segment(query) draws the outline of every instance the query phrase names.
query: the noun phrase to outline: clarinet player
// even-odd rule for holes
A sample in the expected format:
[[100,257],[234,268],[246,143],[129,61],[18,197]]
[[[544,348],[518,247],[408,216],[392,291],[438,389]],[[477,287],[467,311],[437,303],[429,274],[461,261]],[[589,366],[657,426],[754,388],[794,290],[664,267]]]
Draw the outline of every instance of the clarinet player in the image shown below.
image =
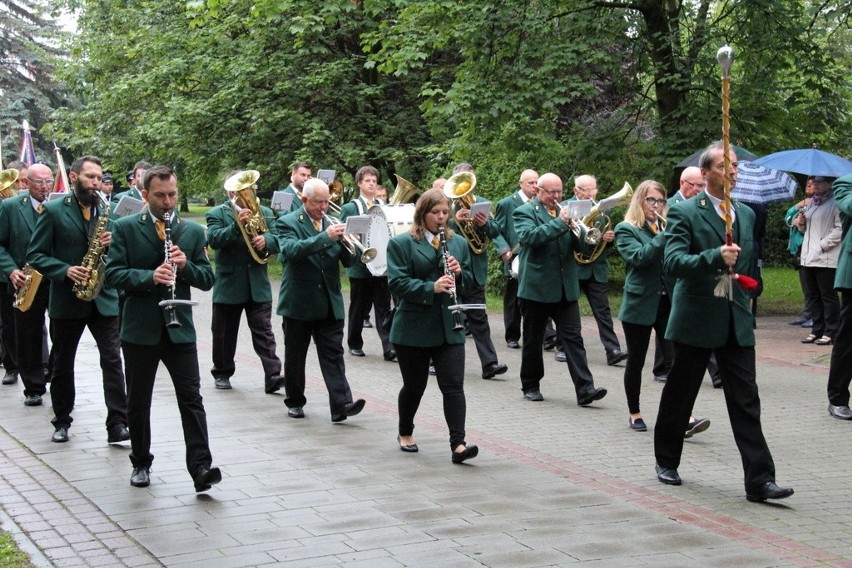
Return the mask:
[[120,338],[127,366],[128,402],[131,431],[131,460],[133,468],[130,481],[133,487],[148,487],[153,456],[150,452],[151,439],[150,408],[155,377],[160,361],[164,363],[172,379],[180,413],[186,447],[186,466],[193,479],[196,492],[206,491],[221,480],[220,469],[212,466],[205,411],[200,390],[200,376],[195,333],[190,305],[160,307],[160,301],[178,299],[188,303],[191,286],[206,291],[213,287],[214,275],[206,254],[204,231],[200,225],[175,216],[178,193],[176,176],[168,166],[154,166],[144,177],[142,196],[149,206],[146,211],[120,219],[116,224],[106,275],[109,284],[126,291]]
[[424,193],[417,202],[412,229],[392,239],[388,247],[388,275],[391,292],[400,299],[392,323],[390,338],[397,354],[403,382],[398,398],[399,425],[398,440],[401,451],[414,453],[419,449],[413,438],[414,418],[427,384],[430,360],[435,364],[438,385],[442,393],[445,418],[448,426],[452,463],[461,463],[478,455],[478,447],[465,443],[465,425],[466,403],[464,392],[464,331],[459,312],[450,312],[448,306],[455,302],[456,293],[474,284],[467,242],[446,226],[449,218],[449,203],[442,191],[433,189]]

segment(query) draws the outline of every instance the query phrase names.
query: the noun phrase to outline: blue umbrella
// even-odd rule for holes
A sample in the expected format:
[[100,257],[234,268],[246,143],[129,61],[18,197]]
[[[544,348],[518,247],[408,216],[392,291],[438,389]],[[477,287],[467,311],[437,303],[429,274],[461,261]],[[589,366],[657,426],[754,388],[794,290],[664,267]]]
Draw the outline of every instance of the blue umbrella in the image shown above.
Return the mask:
[[743,161],[738,163],[738,171],[736,184],[732,191],[732,196],[740,201],[761,204],[786,201],[792,198],[795,194],[797,183],[791,176],[779,170],[764,167],[750,161]]
[[836,155],[813,148],[776,152],[755,160],[757,164],[765,167],[812,176],[837,177],[852,173],[852,162]]

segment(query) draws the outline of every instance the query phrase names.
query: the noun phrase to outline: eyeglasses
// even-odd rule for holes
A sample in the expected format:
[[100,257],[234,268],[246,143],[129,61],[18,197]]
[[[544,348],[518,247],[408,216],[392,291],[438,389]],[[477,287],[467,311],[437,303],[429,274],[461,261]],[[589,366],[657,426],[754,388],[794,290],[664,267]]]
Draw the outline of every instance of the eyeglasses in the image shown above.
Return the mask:
[[54,179],[37,179],[29,178],[29,183],[36,186],[48,186],[53,184],[54,183]]
[[695,183],[689,181],[683,180],[684,182],[694,189],[703,189],[706,187],[706,183],[702,182]]
[[658,206],[662,206],[666,204],[666,200],[664,199],[659,199],[651,197],[648,197],[644,199],[644,201],[647,205],[652,206],[656,205]]
[[585,188],[578,186],[576,186],[575,189],[585,192],[595,192],[598,190],[597,187],[591,188]]

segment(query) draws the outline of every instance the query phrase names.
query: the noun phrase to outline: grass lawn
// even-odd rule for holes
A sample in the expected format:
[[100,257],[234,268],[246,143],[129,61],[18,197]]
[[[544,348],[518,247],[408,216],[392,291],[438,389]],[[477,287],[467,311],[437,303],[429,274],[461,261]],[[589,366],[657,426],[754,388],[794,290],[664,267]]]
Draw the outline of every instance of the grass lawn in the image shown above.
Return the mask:
[[13,537],[8,533],[4,531],[0,531],[0,566],[7,568],[30,568],[33,566],[29,559],[28,555],[19,549]]

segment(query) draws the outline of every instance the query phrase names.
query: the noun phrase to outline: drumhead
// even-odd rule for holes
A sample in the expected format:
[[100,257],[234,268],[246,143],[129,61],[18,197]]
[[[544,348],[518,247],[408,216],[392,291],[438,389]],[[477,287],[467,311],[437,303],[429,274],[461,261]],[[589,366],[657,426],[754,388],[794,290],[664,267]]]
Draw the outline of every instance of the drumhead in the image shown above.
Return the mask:
[[387,247],[390,240],[393,236],[389,225],[381,206],[373,205],[366,213],[372,217],[369,231],[366,236],[365,246],[369,248],[375,248],[377,252],[376,258],[371,262],[365,265],[373,276],[385,276],[387,273]]

